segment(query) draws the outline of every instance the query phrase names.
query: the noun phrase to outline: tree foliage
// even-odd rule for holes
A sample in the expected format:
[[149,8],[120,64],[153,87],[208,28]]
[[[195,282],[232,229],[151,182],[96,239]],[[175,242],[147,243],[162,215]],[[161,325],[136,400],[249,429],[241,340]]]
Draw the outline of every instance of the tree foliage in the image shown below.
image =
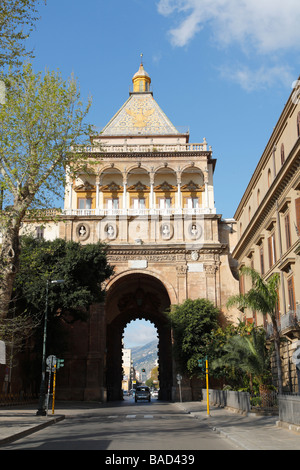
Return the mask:
[[[0,5],[0,68],[7,66],[20,66],[24,57],[28,56],[32,56],[32,51],[26,51],[26,41],[35,24],[38,19],[38,14],[37,7],[41,0],[1,0]],[[47,2],[43,0],[43,4]]]
[[14,297],[20,310],[31,314],[44,313],[45,309],[46,288],[47,280],[63,280],[64,284],[52,285],[48,293],[48,307],[49,317],[59,317],[69,322],[79,319],[85,320],[87,316],[87,309],[90,304],[104,301],[104,292],[101,284],[112,275],[113,269],[106,261],[105,247],[101,243],[82,245],[76,242],[59,239],[52,241],[40,240],[29,237],[22,237],[21,242],[20,268],[15,280],[14,289]]
[[84,156],[80,151],[73,151],[91,135],[91,128],[85,121],[90,105],[81,103],[78,84],[73,77],[68,81],[63,80],[59,72],[34,73],[31,64],[25,64],[21,72],[17,73],[11,72],[4,77],[7,89],[5,105],[0,106],[0,184],[3,195],[3,210],[0,210],[0,223],[2,235],[2,244],[0,254],[0,316],[7,317],[13,282],[19,263],[19,230],[24,217],[36,217],[35,209],[50,206],[52,195],[61,195],[64,186],[66,170],[76,172],[78,165],[83,165]]
[[278,292],[280,280],[279,273],[274,273],[266,282],[254,269],[244,266],[246,267],[241,268],[241,275],[249,276],[252,282],[252,286],[250,290],[244,294],[230,297],[227,303],[227,307],[236,306],[240,309],[250,308],[255,311],[260,312],[265,316],[269,315],[273,326],[274,343],[276,356],[278,376],[278,383],[279,393],[282,393],[282,375],[280,351],[280,336],[277,322],[276,311],[278,304]]
[[214,370],[220,367],[225,377],[228,376],[230,382],[234,371],[236,376],[242,377],[245,373],[249,379],[251,389],[253,377],[259,385],[264,384],[271,380],[270,358],[271,350],[266,347],[266,341],[265,332],[262,328],[252,327],[248,327],[248,334],[242,334],[238,333],[229,337],[220,350],[220,354],[219,358],[214,360],[211,365]]
[[182,304],[172,306],[169,314],[172,325],[174,337],[174,352],[180,372],[184,373],[188,373],[191,377],[198,373],[198,359],[205,357],[210,347],[211,337],[212,331],[218,327],[219,310],[209,301],[204,299],[200,299],[192,300],[188,299]]

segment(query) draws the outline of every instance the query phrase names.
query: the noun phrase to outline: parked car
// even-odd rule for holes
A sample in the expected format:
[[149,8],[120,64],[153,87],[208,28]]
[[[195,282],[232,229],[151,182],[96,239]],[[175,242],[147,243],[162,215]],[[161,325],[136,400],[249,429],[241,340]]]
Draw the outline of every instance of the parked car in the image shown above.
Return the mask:
[[139,386],[136,388],[135,397],[135,402],[137,402],[139,400],[148,400],[149,402],[151,401],[151,397],[150,390],[148,386]]

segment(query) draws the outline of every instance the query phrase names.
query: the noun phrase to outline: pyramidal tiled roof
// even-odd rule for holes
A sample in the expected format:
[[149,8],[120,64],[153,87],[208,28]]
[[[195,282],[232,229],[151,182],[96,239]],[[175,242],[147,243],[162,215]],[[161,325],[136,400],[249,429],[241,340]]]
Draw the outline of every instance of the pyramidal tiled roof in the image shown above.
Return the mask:
[[174,126],[153,98],[152,93],[132,93],[129,98],[115,115],[104,128],[100,135],[115,136],[119,135],[124,136],[153,135],[178,135],[179,131]]

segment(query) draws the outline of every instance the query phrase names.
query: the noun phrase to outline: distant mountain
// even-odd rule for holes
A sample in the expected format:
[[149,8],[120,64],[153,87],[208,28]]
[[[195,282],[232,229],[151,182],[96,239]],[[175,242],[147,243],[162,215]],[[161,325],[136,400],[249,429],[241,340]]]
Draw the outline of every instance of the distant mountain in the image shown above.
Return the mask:
[[155,340],[146,344],[146,345],[135,347],[131,349],[132,353],[132,357],[133,365],[136,371],[141,372],[141,369],[144,368],[146,369],[146,377],[149,378],[152,369],[156,366],[156,362],[158,358],[157,354],[158,352],[157,345],[157,341]]

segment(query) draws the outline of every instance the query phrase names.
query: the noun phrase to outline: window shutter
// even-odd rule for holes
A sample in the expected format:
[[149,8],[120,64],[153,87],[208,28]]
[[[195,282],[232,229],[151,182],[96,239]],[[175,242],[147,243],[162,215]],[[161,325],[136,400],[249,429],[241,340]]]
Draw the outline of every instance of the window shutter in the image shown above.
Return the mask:
[[296,216],[296,223],[298,232],[297,234],[299,238],[300,234],[300,198],[298,198],[295,200]]

